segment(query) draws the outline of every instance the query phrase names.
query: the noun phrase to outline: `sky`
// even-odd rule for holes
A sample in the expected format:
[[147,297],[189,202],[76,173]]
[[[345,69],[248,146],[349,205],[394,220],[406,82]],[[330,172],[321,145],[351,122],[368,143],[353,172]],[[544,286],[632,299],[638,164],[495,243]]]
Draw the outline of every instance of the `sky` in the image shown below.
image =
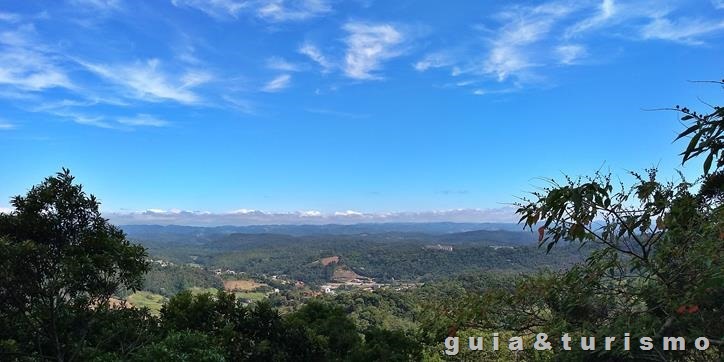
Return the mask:
[[697,162],[681,167],[678,154],[684,145],[671,142],[683,127],[675,113],[651,110],[679,104],[706,111],[706,103],[721,104],[721,88],[690,80],[720,80],[724,75],[724,1],[678,1],[562,1],[510,2],[489,1],[191,0],[126,1],[122,0],[20,1],[0,0],[0,210],[10,211],[10,199],[66,166],[102,203],[102,210],[113,222],[204,225],[227,224],[383,222],[388,221],[464,221],[497,222],[514,220],[511,203],[541,184],[539,178],[589,174],[601,168],[619,174],[658,165],[664,177],[673,179],[676,169],[695,177],[701,168]]

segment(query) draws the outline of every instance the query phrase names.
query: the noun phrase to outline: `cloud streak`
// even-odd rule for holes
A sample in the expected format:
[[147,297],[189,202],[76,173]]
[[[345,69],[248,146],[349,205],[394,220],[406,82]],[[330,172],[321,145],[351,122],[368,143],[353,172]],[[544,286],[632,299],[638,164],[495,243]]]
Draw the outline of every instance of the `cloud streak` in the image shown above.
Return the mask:
[[[490,16],[489,20],[474,27],[484,42],[457,41],[460,45],[453,51],[439,50],[430,52],[413,64],[415,70],[422,72],[438,68],[449,69],[453,77],[464,75],[469,79],[454,83],[462,87],[492,82],[506,84],[508,89],[522,89],[526,86],[547,80],[548,75],[541,72],[541,68],[553,66],[572,66],[586,64],[587,59],[596,57],[601,37],[620,41],[638,42],[655,40],[677,43],[688,46],[706,45],[708,40],[724,32],[724,20],[711,16],[690,16],[681,2],[662,2],[653,7],[649,1],[624,1],[613,0],[569,2],[553,0],[535,5],[506,5]],[[719,7],[721,0],[711,2],[712,13]],[[479,92],[475,94],[488,94],[497,92]]]
[[128,91],[127,96],[140,100],[153,101],[169,100],[187,104],[199,103],[202,99],[192,89],[209,81],[213,78],[207,73],[198,71],[187,71],[180,75],[171,76],[161,69],[161,61],[155,58],[144,62],[136,62],[118,65],[108,65],[79,61],[87,70],[114,84],[121,86]]
[[0,33],[0,85],[7,85],[22,91],[41,91],[52,88],[65,88],[70,89],[75,88],[67,74],[49,49],[40,45],[37,39],[37,33],[33,24],[25,24],[13,30],[4,31]]
[[389,24],[380,24],[357,22],[349,22],[342,27],[348,34],[345,40],[347,47],[344,62],[344,71],[347,76],[356,79],[368,80],[369,79],[379,79],[382,77],[372,73],[380,68],[382,62],[400,55],[402,51],[397,47],[404,41],[404,36],[402,32]]
[[265,92],[273,93],[274,92],[278,92],[290,86],[291,80],[291,76],[288,74],[283,74],[276,77],[264,85],[265,86],[261,89]]
[[329,72],[334,66],[332,62],[314,45],[309,43],[304,43],[298,50],[299,53],[304,55],[316,63],[321,67],[323,72]]
[[0,131],[6,131],[11,130],[16,128],[17,127],[13,124],[12,123],[0,120]]
[[165,127],[171,124],[167,121],[147,114],[140,114],[136,116],[129,118],[124,117],[117,120],[117,122],[123,125],[141,127]]
[[332,9],[329,3],[324,0],[301,0],[294,1],[274,0],[270,0],[258,8],[257,13],[258,16],[268,21],[273,22],[300,21],[316,17],[330,12]]
[[192,8],[201,11],[214,18],[219,19],[237,18],[238,14],[249,5],[246,1],[234,0],[171,0],[172,4],[177,7],[181,7]]
[[171,0],[173,5],[180,8],[190,8],[198,10],[218,20],[223,20],[236,19],[243,13],[248,13],[266,21],[272,23],[303,21],[323,15],[332,11],[332,7],[327,0],[249,0],[245,1],[237,0]]

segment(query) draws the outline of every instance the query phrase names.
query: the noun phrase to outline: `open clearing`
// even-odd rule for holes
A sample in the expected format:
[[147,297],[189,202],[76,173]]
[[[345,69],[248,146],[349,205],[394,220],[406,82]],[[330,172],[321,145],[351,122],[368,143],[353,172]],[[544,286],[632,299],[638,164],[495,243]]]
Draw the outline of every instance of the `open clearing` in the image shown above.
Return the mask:
[[214,288],[204,288],[196,287],[192,287],[187,290],[190,290],[193,295],[205,294],[206,293],[214,295],[216,295],[218,289]]
[[233,291],[248,292],[253,291],[258,288],[263,286],[267,286],[267,284],[257,282],[252,280],[242,279],[235,280],[228,280],[224,281],[224,289],[227,291],[235,292]]
[[145,307],[149,309],[153,315],[159,315],[161,308],[166,301],[166,298],[161,295],[145,291],[139,291],[134,293],[127,297],[127,302],[133,306],[139,308]]
[[234,293],[236,298],[238,299],[242,299],[249,300],[253,302],[265,299],[266,298],[266,294],[265,293],[257,292],[238,292]]
[[340,258],[338,257],[340,256],[330,256],[332,257],[328,257],[320,259],[320,263],[324,266],[326,266],[332,263],[338,263]]

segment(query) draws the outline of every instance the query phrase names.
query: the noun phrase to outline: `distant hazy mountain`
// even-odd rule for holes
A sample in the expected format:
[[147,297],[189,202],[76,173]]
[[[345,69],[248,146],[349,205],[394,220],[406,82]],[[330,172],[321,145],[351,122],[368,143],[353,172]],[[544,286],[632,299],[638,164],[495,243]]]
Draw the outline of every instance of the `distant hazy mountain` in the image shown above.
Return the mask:
[[172,225],[165,226],[157,225],[125,225],[120,227],[131,237],[148,234],[170,234],[202,237],[236,233],[249,234],[272,233],[298,236],[311,235],[340,235],[373,234],[394,232],[436,234],[446,234],[482,230],[522,231],[522,227],[518,224],[506,223],[464,223],[441,222],[437,223],[372,223],[345,225],[338,224],[318,225],[268,225],[201,227]]

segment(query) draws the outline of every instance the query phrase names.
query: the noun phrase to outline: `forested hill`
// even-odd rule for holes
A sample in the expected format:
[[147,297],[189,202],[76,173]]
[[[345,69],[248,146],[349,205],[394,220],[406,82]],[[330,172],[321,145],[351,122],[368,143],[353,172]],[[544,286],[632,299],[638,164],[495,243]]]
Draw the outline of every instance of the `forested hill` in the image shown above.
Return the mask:
[[[213,269],[226,269],[258,275],[284,275],[307,283],[320,284],[334,280],[334,274],[349,270],[361,276],[373,278],[380,282],[399,281],[419,282],[434,280],[472,271],[500,271],[529,272],[543,268],[555,270],[565,268],[585,258],[588,252],[579,250],[575,247],[565,248],[548,255],[538,247],[534,236],[530,231],[482,230],[442,233],[428,233],[424,230],[465,230],[474,224],[417,224],[421,230],[411,230],[412,224],[381,224],[351,225],[346,234],[330,234],[328,229],[343,230],[345,225],[319,226],[279,226],[274,233],[251,233],[255,228],[240,228],[226,227],[210,228],[167,226],[148,226],[127,228],[128,236],[144,245],[152,258],[165,260],[180,264],[190,264]],[[318,260],[335,257],[335,265],[321,265]],[[296,228],[309,232],[316,230],[318,234],[300,235]],[[410,231],[391,231],[397,225]],[[279,233],[286,229],[295,234]]]

